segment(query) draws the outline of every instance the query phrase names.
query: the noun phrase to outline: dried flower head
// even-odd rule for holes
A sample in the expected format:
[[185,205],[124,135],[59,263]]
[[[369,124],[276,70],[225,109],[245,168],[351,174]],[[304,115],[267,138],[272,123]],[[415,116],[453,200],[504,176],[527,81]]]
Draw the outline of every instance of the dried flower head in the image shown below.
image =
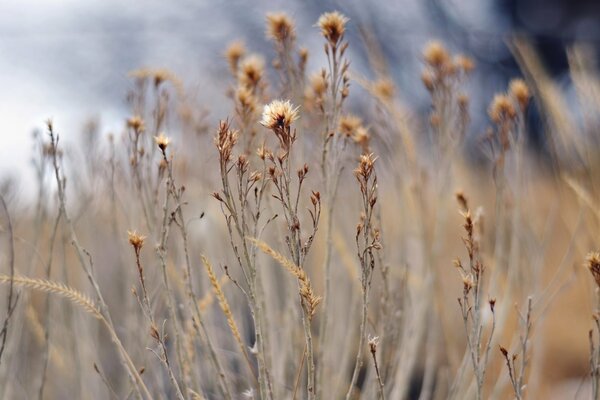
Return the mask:
[[357,131],[362,125],[362,120],[358,116],[351,114],[347,114],[340,117],[339,126],[339,131],[343,136],[348,137],[353,137]]
[[289,128],[294,121],[298,118],[298,107],[294,107],[289,100],[284,101],[282,100],[275,100],[264,106],[262,117],[260,123],[264,126],[272,130],[285,129]]
[[509,85],[509,92],[517,101],[521,109],[521,112],[525,110],[529,102],[530,94],[529,89],[525,82],[521,79],[512,79]]
[[136,252],[139,252],[143,245],[144,241],[146,237],[139,234],[135,231],[128,231],[128,236],[129,242],[134,248]]
[[503,94],[498,94],[494,96],[489,108],[488,113],[493,122],[498,123],[504,121],[513,119],[516,117],[516,113],[515,109],[511,100],[507,95]]
[[369,335],[368,339],[368,343],[371,353],[374,354],[376,353],[378,344],[379,344],[379,337],[377,336],[371,336]]
[[354,142],[362,148],[364,153],[367,153],[369,149],[370,139],[370,135],[368,129],[363,126],[360,126],[355,132],[353,136],[353,138]]
[[590,252],[586,258],[586,264],[585,264],[592,274],[597,285],[600,289],[600,253],[596,252]]
[[254,88],[258,85],[262,78],[264,74],[265,63],[263,58],[257,55],[250,55],[242,60],[239,66],[238,77],[239,84],[250,88]]
[[131,116],[127,121],[127,126],[132,129],[136,132],[141,132],[145,130],[145,125],[143,119],[139,116]]
[[430,92],[434,91],[436,79],[434,75],[430,70],[427,70],[423,72],[421,76],[421,80],[426,89]]
[[395,90],[395,85],[391,80],[386,78],[376,80],[373,84],[372,89],[374,95],[378,98],[385,101],[389,101],[393,99]]
[[272,151],[263,144],[258,148],[256,153],[259,158],[264,161],[264,160],[269,159],[273,159],[273,155]]
[[348,21],[347,17],[337,11],[329,12],[322,14],[318,20],[317,25],[321,29],[321,33],[333,48],[337,45],[342,38],[344,34],[345,30],[345,26]]
[[324,71],[311,75],[310,80],[310,86],[316,97],[321,98],[323,97],[328,87],[328,82],[325,75]]
[[358,167],[354,171],[355,176],[364,178],[365,182],[369,179],[372,173],[374,168],[374,164],[377,158],[372,152],[368,154],[363,154],[360,156],[359,163]]
[[170,139],[163,134],[165,133],[160,133],[159,135],[154,137],[154,140],[157,145],[161,151],[165,151],[170,142]]
[[238,103],[242,109],[246,112],[252,113],[256,111],[257,105],[257,101],[256,97],[248,87],[244,86],[241,86],[237,88],[235,95]]
[[475,67],[475,65],[472,59],[466,56],[462,55],[458,55],[457,57],[456,55],[454,62],[457,68],[458,67],[463,73],[467,74],[471,72],[472,72]]
[[215,144],[219,153],[220,161],[222,164],[226,164],[231,158],[232,151],[234,146],[237,142],[238,135],[238,131],[231,129],[228,121],[220,121],[219,127],[217,131],[217,135],[215,137]]
[[437,41],[432,41],[427,44],[423,52],[424,59],[427,64],[434,68],[440,68],[444,66],[448,63],[449,59],[449,54],[441,42]]
[[295,27],[293,22],[287,14],[283,13],[268,13],[267,16],[267,37],[280,42],[291,41],[295,40]]
[[230,69],[233,74],[237,74],[238,68],[239,63],[243,56],[245,55],[246,51],[244,44],[240,41],[235,41],[230,43],[225,52],[225,56],[228,62]]

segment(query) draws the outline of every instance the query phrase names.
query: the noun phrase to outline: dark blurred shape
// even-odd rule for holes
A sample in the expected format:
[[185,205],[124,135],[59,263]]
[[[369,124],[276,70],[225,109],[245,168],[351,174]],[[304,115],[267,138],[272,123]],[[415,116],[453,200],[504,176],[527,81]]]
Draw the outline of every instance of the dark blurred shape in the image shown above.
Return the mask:
[[587,42],[597,50],[600,45],[600,2],[596,0],[497,0],[499,11],[507,16],[512,24],[512,30],[516,32],[522,32],[531,38],[535,44],[549,72],[556,77],[569,70],[565,51],[566,47],[576,42]]

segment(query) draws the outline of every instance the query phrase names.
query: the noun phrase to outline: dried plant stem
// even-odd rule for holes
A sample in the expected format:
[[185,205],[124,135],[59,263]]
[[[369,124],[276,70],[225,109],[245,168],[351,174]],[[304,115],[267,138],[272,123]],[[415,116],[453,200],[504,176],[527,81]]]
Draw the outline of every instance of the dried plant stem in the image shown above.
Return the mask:
[[[241,270],[247,289],[237,284],[247,298],[249,305],[254,327],[255,340],[258,369],[259,392],[262,399],[273,399],[273,393],[269,368],[266,305],[260,275],[256,265],[256,250],[250,246],[247,240],[250,230],[246,214],[250,211],[254,226],[251,233],[255,236],[259,233],[258,225],[262,211],[261,206],[263,198],[266,192],[267,182],[264,178],[266,167],[265,154],[262,158],[263,162],[263,174],[257,173],[248,174],[249,164],[246,155],[239,155],[236,164],[232,165],[232,153],[238,138],[238,132],[230,128],[229,122],[221,121],[215,141],[216,146],[219,153],[219,163],[222,187],[222,191],[213,193],[213,197],[220,201],[222,211],[226,221],[231,246]],[[237,177],[237,197],[232,188],[229,176],[230,170],[235,170]],[[251,212],[248,197],[254,187],[256,210]],[[262,179],[263,183],[259,185],[255,184]],[[265,227],[274,217],[265,223]]]
[[219,304],[222,311],[226,318],[231,331],[236,341],[252,375],[257,379],[245,345],[242,340],[240,332],[234,319],[231,309],[219,282],[210,263],[206,257],[202,255],[202,261],[207,271],[208,276],[216,296],[219,301]]
[[[50,304],[52,303],[49,297],[46,301],[44,328],[45,346],[43,354],[43,363],[40,387],[38,393],[38,398],[42,400],[46,380],[46,376],[49,359],[50,341],[50,329],[51,311]],[[62,213],[59,212],[56,217],[52,232],[50,239],[50,245],[48,259],[46,266],[46,270],[45,279],[51,280],[52,262],[55,242]]]
[[185,188],[176,188],[174,181],[171,162],[167,160],[165,149],[162,149],[163,153],[163,160],[167,162],[168,178],[168,191],[173,197],[176,203],[175,210],[172,214],[172,221],[178,226],[183,242],[183,247],[186,265],[185,279],[188,292],[188,300],[192,314],[196,323],[194,325],[200,337],[204,339],[209,351],[209,357],[217,374],[220,392],[225,399],[231,399],[231,392],[222,366],[220,362],[198,305],[198,300],[193,287],[191,262],[189,254],[188,237],[185,221],[182,208],[182,196]]
[[385,400],[385,393],[384,386],[381,375],[377,358],[377,349],[379,342],[379,337],[374,337],[369,339],[369,346],[373,361],[377,379],[378,387],[378,396],[379,400]]
[[478,242],[474,235],[474,223],[464,195],[460,200],[464,209],[463,216],[465,220],[464,227],[467,235],[463,239],[469,258],[469,269],[464,268],[459,260],[455,260],[455,265],[460,271],[463,281],[463,293],[462,298],[458,298],[467,340],[467,348],[469,352],[475,376],[476,390],[476,400],[481,400],[483,396],[484,379],[496,323],[495,307],[496,299],[489,299],[489,305],[492,317],[492,324],[487,341],[483,340],[484,324],[482,320],[483,312],[481,308],[483,301],[482,292],[485,267],[480,259]]
[[155,354],[159,360],[164,366],[169,376],[169,378],[179,400],[184,400],[183,394],[175,377],[168,356],[165,339],[164,324],[161,330],[159,331],[150,302],[147,292],[144,275],[144,271],[140,259],[140,253],[142,246],[143,238],[134,233],[130,233],[130,242],[133,246],[135,253],[136,265],[142,290],[142,301],[140,301],[144,315],[147,319],[150,325],[150,335],[159,345],[161,351],[161,355],[151,349]]
[[320,297],[314,296],[310,283],[304,271],[293,262],[278,252],[274,250],[266,243],[253,238],[248,238],[251,242],[255,243],[260,250],[269,255],[282,266],[298,279],[300,295],[300,300],[302,307],[302,320],[305,338],[305,354],[307,366],[307,390],[309,399],[314,399],[316,396],[314,384],[315,384],[314,352],[311,328],[311,321],[316,308],[320,301]]
[[52,162],[58,190],[59,204],[59,213],[61,213],[69,230],[71,241],[76,250],[78,260],[96,294],[103,319],[107,325],[124,363],[133,382],[137,393],[141,397],[140,391],[150,400],[152,397],[148,389],[116,334],[108,308],[93,273],[92,265],[85,261],[85,251],[78,241],[73,224],[69,217],[66,207],[65,180],[61,177],[58,159],[58,136],[54,134],[52,121],[48,121],[47,125],[50,138],[50,142],[52,158]]
[[[0,349],[0,363],[5,349],[9,326],[9,322],[18,302],[19,296],[15,295],[12,280],[10,283],[7,304],[6,316],[5,316],[0,333],[1,340]],[[9,256],[8,261],[10,276],[14,278],[15,270],[14,234],[11,220],[4,197],[0,196],[0,203],[6,216],[7,224],[7,230],[9,237]]]
[[361,220],[357,226],[355,239],[357,248],[357,256],[360,263],[361,271],[362,306],[361,318],[359,334],[359,341],[356,358],[350,383],[345,399],[350,400],[354,391],[358,376],[362,363],[363,346],[366,339],[367,318],[372,277],[376,259],[374,250],[381,250],[381,245],[379,239],[379,232],[373,225],[374,208],[377,201],[377,177],[374,171],[374,164],[376,160],[372,154],[363,154],[360,158],[359,166],[354,172],[360,187],[362,206]]
[[532,298],[529,296],[527,304],[526,314],[524,315],[519,314],[520,321],[523,325],[523,330],[520,336],[520,341],[519,345],[520,349],[520,361],[518,366],[517,364],[518,354],[514,354],[510,355],[507,349],[501,346],[499,349],[504,359],[507,366],[509,378],[516,400],[522,400],[524,396],[525,385],[524,382],[528,360],[528,344],[532,326]]
[[295,400],[300,382],[301,374],[303,370],[304,363],[306,356],[306,343],[305,345],[298,368],[295,380],[293,393],[292,398],[292,400]]
[[163,274],[163,282],[167,298],[167,305],[169,316],[173,323],[172,323],[175,334],[175,344],[178,364],[181,377],[183,394],[187,394],[189,390],[188,385],[188,378],[185,373],[185,366],[187,362],[183,354],[180,324],[176,311],[175,302],[176,304],[175,295],[170,286],[167,270],[167,245],[170,231],[169,214],[168,208],[171,195],[171,186],[175,186],[172,181],[171,164],[167,159],[163,151],[163,161],[166,163],[169,170],[169,176],[166,184],[165,197],[163,207],[163,212],[160,237],[160,242],[157,251],[161,263],[161,267]]

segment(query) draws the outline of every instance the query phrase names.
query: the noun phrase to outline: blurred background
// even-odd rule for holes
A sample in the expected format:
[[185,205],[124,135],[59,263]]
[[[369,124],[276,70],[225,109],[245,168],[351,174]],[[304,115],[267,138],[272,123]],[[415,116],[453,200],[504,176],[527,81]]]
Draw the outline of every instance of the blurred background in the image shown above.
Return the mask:
[[[473,58],[478,66],[471,82],[472,134],[480,134],[487,122],[485,109],[492,94],[503,89],[510,78],[521,74],[506,41],[512,35],[526,35],[538,49],[545,64],[568,99],[572,92],[565,52],[565,45],[582,41],[598,47],[600,39],[600,2],[593,0],[492,0],[303,1],[176,1],[172,2],[99,0],[82,2],[77,0],[24,0],[19,2],[0,1],[0,116],[2,123],[0,154],[0,175],[5,185],[9,180],[16,183],[17,192],[26,197],[32,195],[33,173],[29,167],[33,130],[42,127],[46,119],[52,117],[65,143],[77,139],[90,119],[98,122],[101,132],[120,131],[128,114],[124,89],[132,84],[127,73],[141,67],[166,68],[183,78],[186,85],[194,91],[199,103],[211,103],[210,123],[223,118],[229,110],[220,110],[212,105],[224,105],[226,69],[223,53],[228,42],[243,37],[249,49],[270,55],[273,51],[264,35],[265,12],[283,10],[296,19],[301,43],[312,50],[309,72],[324,64],[320,38],[314,25],[322,10],[338,9],[351,18],[349,37],[353,73],[367,75],[371,74],[359,29],[367,29],[377,39],[402,97],[411,99],[411,106],[416,109],[429,107],[429,98],[418,77],[421,69],[420,52],[426,41],[439,38],[453,51],[463,52]],[[543,148],[543,141],[536,126],[536,109],[532,106],[529,117],[533,142]],[[204,79],[208,73],[215,79]]]

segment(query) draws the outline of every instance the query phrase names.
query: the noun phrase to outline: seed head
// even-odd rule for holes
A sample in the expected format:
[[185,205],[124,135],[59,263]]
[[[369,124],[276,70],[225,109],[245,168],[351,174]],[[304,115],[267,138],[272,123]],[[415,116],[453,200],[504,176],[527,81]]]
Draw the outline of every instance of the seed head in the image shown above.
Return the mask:
[[585,264],[592,274],[598,287],[600,288],[600,253],[596,252],[590,252],[586,258],[586,264]]
[[368,129],[363,126],[360,126],[355,132],[353,136],[353,139],[356,144],[360,146],[363,150],[363,152],[367,153],[369,148],[370,140],[370,135]]
[[230,69],[232,73],[236,74],[238,70],[238,66],[241,59],[245,54],[246,51],[243,42],[239,41],[234,41],[228,46],[225,52],[225,56],[228,62]]
[[525,82],[521,79],[512,79],[509,85],[509,92],[517,101],[521,109],[521,112],[525,110],[527,106],[529,101],[530,95],[529,89]]
[[456,55],[454,62],[455,64],[463,73],[468,74],[474,70],[475,66],[475,65],[472,59],[466,56],[462,55],[458,55],[457,57]]
[[257,106],[257,102],[256,98],[248,87],[244,86],[239,86],[236,92],[236,97],[239,104],[243,110],[252,113],[256,111]]
[[354,171],[355,176],[364,178],[365,181],[367,181],[373,172],[375,160],[377,159],[372,152],[368,154],[364,154],[360,156],[359,163],[358,167]]
[[128,231],[128,236],[129,242],[134,248],[136,252],[139,252],[143,245],[144,241],[146,237],[139,234],[135,231]]
[[378,344],[379,344],[379,337],[377,336],[371,336],[369,335],[368,339],[368,343],[371,353],[374,354],[376,353]]
[[221,163],[226,164],[231,158],[232,151],[234,146],[237,142],[238,135],[238,131],[231,129],[228,121],[220,121],[219,127],[216,134],[214,141],[216,146],[219,153]]
[[264,68],[265,63],[263,58],[257,55],[250,55],[241,61],[240,66],[239,64],[238,79],[240,85],[252,88],[256,87],[261,80],[264,74]]
[[165,133],[160,133],[159,135],[154,137],[154,140],[157,145],[161,151],[165,151],[170,142],[170,139],[163,134]]
[[432,41],[427,44],[423,52],[424,59],[427,64],[434,68],[440,68],[446,65],[450,59],[447,51],[443,45],[438,41]]
[[275,100],[264,106],[261,123],[264,126],[272,130],[285,129],[289,128],[292,123],[298,118],[298,107],[294,107],[289,100],[284,101],[282,100]]
[[316,97],[321,98],[325,93],[328,87],[328,83],[324,73],[323,72],[319,73],[316,73],[310,76],[310,85]]
[[317,23],[318,27],[321,29],[321,33],[329,43],[333,47],[335,47],[343,37],[345,30],[345,26],[348,21],[347,17],[337,11],[332,12],[328,12],[321,15]]
[[295,27],[293,22],[287,14],[283,13],[268,13],[267,16],[267,37],[282,43],[286,41],[294,41],[296,36],[295,31]]
[[430,92],[432,92],[433,91],[435,87],[435,83],[436,79],[434,75],[430,70],[427,70],[423,72],[421,76],[421,80],[426,89]]
[[141,132],[145,130],[145,127],[143,119],[139,116],[131,116],[127,121],[127,126],[132,129],[136,132]]
[[498,94],[494,96],[489,108],[488,113],[493,122],[498,123],[508,120],[513,120],[516,116],[516,112],[510,98],[504,94]]
[[339,123],[339,131],[343,136],[348,137],[353,137],[358,129],[362,126],[362,120],[355,115],[351,114],[346,114],[341,117]]
[[394,96],[395,88],[394,83],[389,79],[383,78],[379,79],[373,83],[373,91],[374,95],[382,100],[386,101],[390,101]]

